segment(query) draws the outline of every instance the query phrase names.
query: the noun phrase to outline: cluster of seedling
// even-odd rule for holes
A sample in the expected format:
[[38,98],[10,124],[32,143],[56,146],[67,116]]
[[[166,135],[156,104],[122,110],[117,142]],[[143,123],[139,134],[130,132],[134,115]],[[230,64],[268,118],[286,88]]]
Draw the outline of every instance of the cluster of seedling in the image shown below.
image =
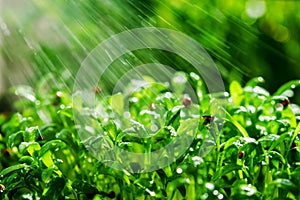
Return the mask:
[[[81,140],[75,128],[71,95],[61,87],[44,89],[48,84],[39,85],[35,91],[28,87],[16,88],[16,93],[23,97],[15,105],[20,112],[9,115],[0,114],[1,131],[0,140],[1,155],[0,160],[0,199],[163,199],[299,199],[300,167],[299,139],[300,129],[300,107],[289,100],[295,87],[300,86],[300,81],[291,81],[282,86],[272,95],[259,85],[263,83],[261,78],[256,78],[250,81],[243,87],[237,82],[231,82],[228,93],[223,94],[224,110],[224,119],[220,119],[212,113],[211,103],[216,97],[206,92],[199,77],[186,75],[187,79],[200,96],[195,102],[183,92],[179,95],[165,84],[149,84],[126,97],[121,94],[117,94],[103,98],[99,86],[92,89],[101,108],[101,116],[94,116],[105,139],[92,137],[85,141]],[[199,124],[191,144],[179,158],[169,165],[151,172],[144,173],[138,163],[130,163],[133,173],[130,169],[118,170],[109,167],[90,153],[94,143],[101,144],[107,142],[129,151],[142,152],[150,152],[154,149],[161,149],[175,137],[179,128],[185,122],[183,116],[172,110],[176,106],[188,112],[198,111],[191,116],[199,116]],[[153,145],[145,146],[145,140],[128,134],[128,130],[132,131],[136,128],[148,130],[150,126],[149,122],[156,122],[157,126],[154,132],[160,132],[164,134],[153,133]],[[130,102],[126,111],[123,106],[126,99]],[[130,119],[124,119],[124,112],[130,112]],[[207,152],[203,152],[203,147],[212,146]],[[214,130],[214,137],[208,137],[212,130]],[[121,126],[132,128],[125,131]],[[130,123],[133,120],[140,123]]]

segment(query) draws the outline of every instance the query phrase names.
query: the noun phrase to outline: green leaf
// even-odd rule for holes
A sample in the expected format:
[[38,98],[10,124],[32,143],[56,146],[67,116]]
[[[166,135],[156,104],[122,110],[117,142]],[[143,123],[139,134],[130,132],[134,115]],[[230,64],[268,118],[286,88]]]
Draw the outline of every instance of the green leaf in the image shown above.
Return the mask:
[[294,80],[290,81],[281,86],[273,95],[276,96],[283,95],[284,92],[291,89],[295,89],[295,88],[300,86],[300,80]]
[[237,106],[239,106],[241,103],[244,97],[243,96],[243,89],[240,84],[236,81],[234,81],[230,84],[229,88],[231,97],[233,101],[233,103]]
[[270,187],[271,186],[275,187],[274,186],[278,188],[286,189],[286,190],[294,192],[299,189],[293,182],[290,181],[292,180],[286,179],[277,179],[273,181],[270,183]]
[[175,91],[175,94],[178,95],[182,94],[182,93],[184,90],[186,86],[187,80],[186,74],[182,72],[176,72],[174,75],[174,76],[172,80],[172,85]]
[[50,152],[56,152],[64,148],[65,148],[66,144],[63,141],[59,140],[52,140],[43,145],[39,152],[39,155],[38,155],[46,166],[50,168],[54,166],[54,163],[52,157],[52,153]]
[[24,164],[30,165],[34,160],[35,159],[30,156],[23,156],[19,159],[19,163]]
[[13,114],[9,121],[3,124],[1,128],[3,132],[7,134],[8,135],[12,134],[16,132],[19,132],[20,130],[20,123],[22,119],[22,115],[18,113]]
[[250,184],[244,184],[241,182],[236,181],[233,186],[232,189],[233,190],[232,193],[233,193],[232,197],[235,198],[250,199],[249,196],[252,199],[259,199],[254,197],[257,196],[258,191],[257,191],[256,187]]
[[19,147],[20,151],[20,152],[24,153],[24,150],[28,150],[27,151],[31,156],[35,156],[33,155],[36,151],[37,153],[41,148],[39,144],[40,143],[34,142],[22,142]]
[[182,121],[181,122],[178,128],[177,133],[179,135],[187,134],[193,136],[194,136],[198,127],[199,123],[199,118],[192,118]]
[[254,87],[259,85],[260,84],[265,83],[265,79],[264,81],[263,77],[256,77],[254,78],[253,78],[246,83],[246,86]]
[[58,133],[57,133],[55,137],[60,140],[61,140],[69,146],[73,151],[78,152],[79,149],[78,145],[75,140],[75,136],[71,131],[67,129],[64,129],[62,130]]
[[190,73],[190,78],[193,82],[196,88],[197,95],[198,99],[202,106],[203,99],[205,94],[207,94],[207,91],[206,86],[201,79],[200,76],[193,72]]
[[19,132],[12,134],[8,137],[8,146],[12,148],[13,146],[17,146],[23,141],[23,137],[24,131],[19,131]]
[[127,129],[126,128],[123,132],[131,135],[144,138],[149,137],[149,134],[144,125],[140,123],[139,122],[132,119],[131,118],[130,123],[131,127]]
[[296,137],[300,132],[300,122],[299,122],[294,132],[293,133],[292,137],[290,141],[289,147],[291,148],[292,144],[294,141]]
[[297,124],[297,120],[295,115],[290,106],[286,107],[286,108],[282,110],[282,119],[288,119],[289,121],[289,125],[290,123],[291,127],[296,128]]
[[109,120],[105,125],[102,125],[104,130],[107,132],[111,139],[111,140],[115,141],[118,133],[119,132],[115,123],[113,120]]
[[66,146],[64,142],[60,140],[52,140],[48,142],[43,145],[39,152],[39,156],[41,156],[47,152],[48,151],[58,151],[60,149],[65,147]]
[[249,137],[249,136],[245,128],[237,121],[226,111],[225,110],[226,114],[226,118],[225,120],[232,123],[240,132],[244,137]]
[[110,100],[110,104],[113,110],[119,114],[121,116],[123,115],[124,105],[124,98],[122,93],[118,93],[116,94],[112,96],[111,96]]
[[212,180],[216,181],[216,180],[229,173],[234,171],[241,170],[242,168],[242,166],[235,164],[228,164],[230,165],[226,165],[222,167],[217,171],[213,174]]
[[8,174],[18,170],[23,169],[28,165],[25,164],[18,164],[11,166],[1,171],[0,174],[1,176],[5,176],[8,175]]
[[32,142],[36,141],[39,136],[41,136],[40,130],[39,130],[37,126],[33,127],[29,127],[25,129],[24,134],[24,141],[27,142]]
[[269,155],[271,160],[276,160],[274,159],[281,161],[284,165],[286,162],[284,158],[281,154],[276,151],[269,151],[268,153]]
[[139,143],[135,142],[129,142],[131,143],[127,143],[127,145],[130,151],[134,152],[135,153],[144,153],[145,151],[145,146]]
[[176,132],[173,127],[168,126],[170,127],[166,127],[159,129],[154,135],[153,134],[151,138],[153,142],[153,143],[157,143],[159,141],[163,141],[161,140],[167,139],[171,137],[172,137],[171,135],[175,136]]
[[54,173],[54,169],[52,168],[48,168],[43,170],[42,171],[41,177],[42,181],[46,183],[49,182],[52,177]]
[[167,112],[166,121],[165,126],[173,126],[175,130],[179,127],[180,123],[179,122],[181,117],[180,116],[181,109],[172,109],[172,110]]
[[280,137],[279,135],[271,134],[261,137],[258,141],[261,142],[263,142],[267,141],[274,142]]
[[71,184],[73,185],[71,185],[74,190],[76,190],[81,193],[90,195],[94,195],[99,194],[99,191],[93,186],[88,183],[81,180],[76,180]]
[[237,142],[239,142],[239,141],[241,137],[242,136],[237,136],[230,138],[230,139],[223,143],[222,144],[221,146],[224,146],[224,150],[225,150],[232,145]]
[[40,128],[41,138],[44,140],[50,140],[55,138],[55,135],[57,131],[57,125],[55,124],[48,124],[46,125],[45,125]]
[[44,191],[41,199],[43,200],[54,199],[62,199],[63,197],[62,192],[65,186],[66,182],[64,178],[60,177],[55,177],[49,181],[47,185],[47,189]]
[[275,148],[279,146],[279,144],[282,144],[284,140],[289,139],[291,135],[290,133],[285,133],[281,135],[280,136],[280,137],[274,141],[273,142],[271,146],[268,150],[269,152],[273,150]]
[[36,100],[35,94],[33,90],[30,86],[22,85],[18,86],[14,89],[15,94],[19,96],[21,96],[33,102]]
[[257,145],[258,144],[256,140],[253,138],[248,137],[244,137],[242,138],[241,139],[241,140],[243,144],[243,145],[240,149],[240,150],[250,153],[254,151],[258,148]]
[[40,157],[42,161],[48,168],[52,168],[54,165],[53,158],[52,160],[52,155],[50,151],[46,151],[48,152],[45,152],[41,155],[40,153]]

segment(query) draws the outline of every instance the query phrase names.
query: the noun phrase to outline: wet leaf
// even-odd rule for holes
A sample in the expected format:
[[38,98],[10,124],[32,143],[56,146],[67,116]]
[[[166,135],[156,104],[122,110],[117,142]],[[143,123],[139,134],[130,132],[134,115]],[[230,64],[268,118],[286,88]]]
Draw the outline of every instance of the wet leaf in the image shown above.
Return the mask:
[[300,86],[300,80],[294,80],[290,81],[282,85],[274,94],[275,95],[280,96],[278,95],[283,95],[284,92],[291,89],[295,89],[295,88]]
[[28,165],[22,164],[16,164],[18,165],[14,165],[7,168],[1,171],[0,174],[1,176],[5,176],[9,174],[10,173],[14,172],[21,169],[23,169]]

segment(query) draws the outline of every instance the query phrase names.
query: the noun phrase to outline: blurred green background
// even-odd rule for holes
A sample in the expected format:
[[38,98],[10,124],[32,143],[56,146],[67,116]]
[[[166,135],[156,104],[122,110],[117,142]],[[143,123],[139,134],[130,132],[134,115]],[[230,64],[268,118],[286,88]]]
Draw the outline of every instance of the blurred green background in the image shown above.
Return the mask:
[[[46,0],[42,1],[34,0],[0,0],[0,91],[1,95],[5,97],[8,87],[17,84],[28,84],[33,86],[51,72],[53,79],[49,84],[55,84],[56,80],[61,80],[71,90],[74,77],[82,62],[89,52],[105,39],[114,34],[133,28],[149,26],[164,27],[180,31],[190,36],[196,40],[205,48],[215,61],[224,79],[225,85],[234,80],[244,83],[253,77],[262,76],[266,81],[265,86],[270,92],[274,92],[280,85],[287,81],[300,78],[300,1],[269,1],[201,0],[173,0],[150,0],[146,1],[132,0],[74,1]],[[155,60],[179,69],[189,70],[186,64],[170,55],[168,59],[152,52],[149,57],[147,52],[133,53],[140,61],[131,63],[141,63],[146,60]],[[106,80],[104,88],[111,89],[114,81]],[[300,103],[300,92],[296,91],[294,101]],[[5,110],[3,101],[0,106]],[[116,62],[115,65],[119,65],[123,62]],[[125,60],[130,59],[125,56]]]

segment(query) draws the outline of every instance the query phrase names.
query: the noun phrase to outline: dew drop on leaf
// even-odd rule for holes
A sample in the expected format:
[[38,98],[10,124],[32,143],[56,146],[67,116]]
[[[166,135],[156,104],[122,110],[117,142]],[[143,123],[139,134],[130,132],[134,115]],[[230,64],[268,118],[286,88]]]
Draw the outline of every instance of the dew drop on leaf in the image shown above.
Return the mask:
[[179,175],[180,174],[183,172],[182,168],[177,168],[176,171]]
[[213,189],[214,191],[214,184],[210,183],[206,183],[205,186],[207,189],[212,191]]

